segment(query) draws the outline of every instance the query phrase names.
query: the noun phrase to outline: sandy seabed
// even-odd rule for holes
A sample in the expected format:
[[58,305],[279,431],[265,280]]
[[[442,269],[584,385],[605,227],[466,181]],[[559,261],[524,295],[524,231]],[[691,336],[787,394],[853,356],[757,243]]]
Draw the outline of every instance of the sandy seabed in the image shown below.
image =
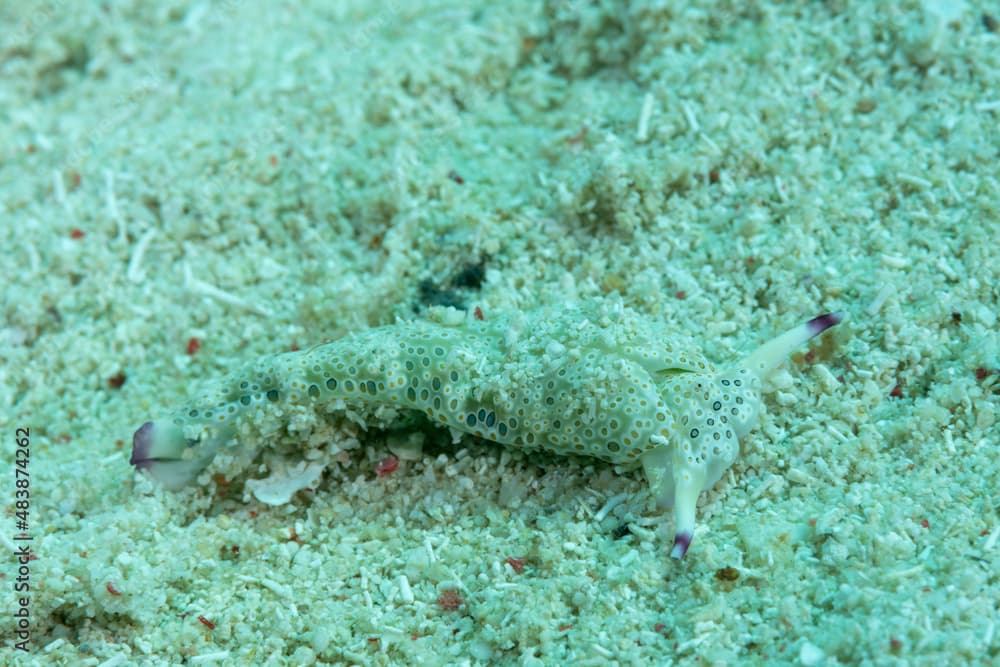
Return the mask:
[[[0,420],[4,550],[30,545],[31,559],[3,561],[3,663],[21,665],[735,665],[994,665],[1000,663],[1000,337],[997,318],[1000,263],[1000,9],[986,2],[527,2],[108,2],[83,5],[44,0],[0,6]],[[771,381],[765,412],[730,471],[701,500],[696,538],[684,561],[668,558],[673,516],[656,508],[642,475],[593,460],[515,451],[441,430],[358,430],[315,485],[276,507],[262,503],[244,485],[268,472],[257,465],[234,477],[209,470],[198,485],[173,493],[134,473],[128,462],[133,431],[151,416],[183,403],[199,386],[268,353],[308,347],[366,327],[423,317],[434,304],[495,314],[587,299],[615,300],[694,337],[711,360],[727,364],[779,332],[821,312],[844,309],[848,321],[795,355]],[[22,608],[31,620],[27,641],[15,633]],[[384,462],[406,451],[390,475]]]

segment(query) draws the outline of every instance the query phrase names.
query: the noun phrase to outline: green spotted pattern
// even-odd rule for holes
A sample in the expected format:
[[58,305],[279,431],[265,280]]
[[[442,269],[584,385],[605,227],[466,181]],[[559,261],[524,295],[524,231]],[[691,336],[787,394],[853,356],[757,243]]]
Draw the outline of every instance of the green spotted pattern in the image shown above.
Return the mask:
[[[173,422],[180,427],[228,425],[246,411],[269,402],[322,403],[337,399],[373,404],[380,403],[421,411],[434,422],[505,445],[542,449],[557,453],[586,455],[616,463],[632,462],[663,440],[671,440],[679,427],[676,415],[695,399],[693,379],[715,370],[696,350],[680,345],[630,310],[594,306],[532,312],[482,321],[472,318],[452,326],[425,320],[371,329],[307,350],[266,357],[217,383],[174,416]],[[700,448],[686,443],[695,458],[706,455]]]

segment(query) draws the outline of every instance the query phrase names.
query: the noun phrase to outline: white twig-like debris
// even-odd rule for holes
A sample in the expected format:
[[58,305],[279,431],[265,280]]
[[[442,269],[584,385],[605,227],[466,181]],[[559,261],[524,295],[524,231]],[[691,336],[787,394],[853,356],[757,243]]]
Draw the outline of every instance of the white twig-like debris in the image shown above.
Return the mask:
[[115,180],[114,173],[109,169],[104,170],[105,188],[105,202],[109,218],[116,222],[118,230],[118,241],[124,245],[127,241],[125,226],[118,209],[115,191]]
[[683,112],[687,122],[692,132],[698,132],[700,128],[699,123],[692,107],[685,101],[681,106]]
[[644,143],[648,138],[649,121],[652,115],[654,99],[652,94],[647,92],[644,98],[642,107],[638,122],[637,131],[637,140]]
[[780,200],[784,203],[788,203],[788,198],[784,190],[784,185],[782,179],[777,174],[774,178],[775,189],[776,193]]
[[931,189],[933,185],[932,182],[921,177],[903,172],[899,172],[897,175],[898,180],[909,185],[922,189]]
[[993,549],[997,542],[1000,537],[1000,526],[994,528],[985,542],[983,546],[983,551],[989,551]]
[[896,291],[894,285],[890,283],[886,283],[873,300],[866,310],[869,315],[873,315],[879,312],[885,303]]
[[427,553],[429,562],[433,563],[437,560],[432,546],[430,542],[429,538],[425,538],[424,542],[424,546]]
[[23,246],[29,262],[29,267],[33,273],[38,273],[41,262],[40,257],[36,248],[31,242],[25,241]]
[[287,600],[292,598],[290,591],[285,587],[275,582],[265,578],[255,578],[238,574],[238,578],[242,581],[249,583],[258,584],[266,588],[274,593],[280,598]]
[[202,654],[189,658],[189,662],[193,664],[204,664],[221,661],[226,659],[230,656],[230,652],[226,650]]
[[611,497],[597,513],[594,518],[596,522],[600,522],[609,515],[610,512],[627,498],[628,494],[626,493],[622,493]]
[[131,258],[127,269],[126,276],[132,283],[140,283],[145,276],[141,269],[142,261],[145,253],[150,243],[157,233],[155,229],[149,229],[140,239]]
[[254,312],[263,316],[271,316],[272,312],[262,306],[247,301],[237,296],[222,290],[212,285],[193,277],[189,267],[186,263],[184,267],[185,287],[192,291],[216,300],[225,303]]
[[60,205],[69,210],[66,198],[65,188],[63,182],[62,176],[58,170],[53,170],[52,174],[53,182],[53,193],[56,200]]
[[991,621],[988,625],[983,637],[982,644],[987,647],[991,644],[995,630],[995,623]]
[[406,575],[400,575],[398,578],[398,585],[401,599],[407,603],[414,603],[415,598]]

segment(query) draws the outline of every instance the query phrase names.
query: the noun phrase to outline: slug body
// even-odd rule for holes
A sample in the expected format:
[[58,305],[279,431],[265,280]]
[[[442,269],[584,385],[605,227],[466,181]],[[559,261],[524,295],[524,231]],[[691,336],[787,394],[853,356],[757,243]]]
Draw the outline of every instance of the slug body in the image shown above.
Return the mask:
[[434,423],[509,446],[591,456],[613,463],[641,465],[659,503],[674,507],[676,521],[673,557],[682,558],[692,540],[698,495],[717,481],[738,455],[738,440],[756,424],[762,379],[794,348],[842,320],[840,313],[820,316],[767,343],[737,365],[719,372],[684,338],[666,337],[663,328],[620,306],[590,304],[558,310],[544,309],[482,321],[469,317],[452,322],[416,321],[369,329],[308,350],[267,356],[207,387],[203,393],[172,415],[144,423],[134,434],[131,464],[173,489],[192,482],[222,448],[236,444],[240,419],[275,406],[304,405],[327,412],[331,406],[384,406],[421,412]]

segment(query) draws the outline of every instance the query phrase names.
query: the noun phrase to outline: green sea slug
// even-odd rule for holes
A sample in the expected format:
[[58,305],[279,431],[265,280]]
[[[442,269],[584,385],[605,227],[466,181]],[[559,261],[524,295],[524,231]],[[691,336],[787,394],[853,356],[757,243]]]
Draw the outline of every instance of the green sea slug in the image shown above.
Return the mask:
[[239,447],[238,423],[254,412],[301,404],[324,412],[339,408],[385,406],[420,412],[437,424],[513,447],[589,456],[613,463],[641,465],[658,503],[675,508],[675,533],[671,556],[683,558],[694,534],[696,503],[701,491],[714,485],[738,455],[738,440],[757,423],[762,381],[791,350],[843,320],[841,313],[823,314],[774,339],[731,367],[717,371],[686,338],[670,334],[663,326],[619,305],[592,303],[555,309],[551,308],[480,320],[471,316],[407,322],[365,330],[307,350],[267,356],[208,386],[202,393],[172,415],[144,423],[134,434],[131,464],[173,489],[191,483],[223,447]]

